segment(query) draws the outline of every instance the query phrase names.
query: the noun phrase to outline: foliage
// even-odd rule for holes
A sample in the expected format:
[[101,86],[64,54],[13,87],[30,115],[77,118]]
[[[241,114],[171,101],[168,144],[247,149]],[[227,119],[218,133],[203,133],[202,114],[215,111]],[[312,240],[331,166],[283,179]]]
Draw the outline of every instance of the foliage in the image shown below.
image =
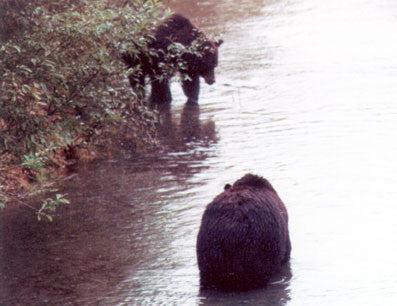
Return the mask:
[[[26,1],[18,0],[3,0],[0,5],[0,59],[0,209],[6,202],[19,197],[23,190],[29,189],[32,181],[44,184],[49,178],[50,169],[64,166],[68,158],[76,158],[76,148],[84,148],[94,152],[98,146],[106,147],[116,140],[137,151],[145,151],[156,145],[155,125],[157,118],[156,114],[145,106],[133,93],[126,82],[125,68],[119,56],[124,52],[136,53],[145,46],[152,30],[157,24],[160,17],[168,15],[160,1],[126,0],[121,1],[101,0],[77,0],[71,1],[49,0]],[[45,200],[37,216],[63,202],[63,197],[59,195],[55,200]],[[129,73],[140,73],[130,69]]]
[[64,197],[64,195],[56,194],[56,195],[55,199],[49,198],[45,199],[43,202],[42,206],[37,212],[37,216],[39,221],[40,221],[42,217],[46,217],[51,223],[53,220],[53,216],[52,218],[51,212],[55,211],[57,206],[61,204],[70,204],[69,200],[68,200]]

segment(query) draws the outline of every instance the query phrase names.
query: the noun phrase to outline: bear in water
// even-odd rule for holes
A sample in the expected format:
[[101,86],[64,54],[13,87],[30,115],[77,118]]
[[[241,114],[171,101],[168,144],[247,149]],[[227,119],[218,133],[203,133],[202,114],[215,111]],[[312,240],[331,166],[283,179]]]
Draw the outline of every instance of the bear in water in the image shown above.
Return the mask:
[[[144,88],[146,75],[150,78],[151,86],[151,103],[157,104],[170,103],[172,99],[169,83],[171,77],[177,72],[182,73],[182,88],[189,102],[197,103],[199,95],[200,83],[199,77],[203,77],[206,83],[210,85],[215,82],[215,69],[218,63],[218,48],[223,41],[221,40],[216,42],[206,37],[204,33],[195,26],[185,17],[180,14],[173,14],[157,27],[153,39],[149,40],[148,49],[154,51],[156,55],[150,56],[146,53],[141,51],[136,57],[125,52],[122,56],[123,60],[130,69],[140,64],[141,72],[139,77],[132,75],[129,77],[130,83],[134,90],[140,89]],[[173,47],[178,45],[183,47],[182,49]]]
[[227,184],[223,193],[219,195],[207,206],[203,216],[197,240],[197,255],[201,287],[205,289],[234,290],[247,290],[264,286],[269,283],[270,278],[281,269],[282,265],[289,261],[291,249],[288,227],[288,214],[285,206],[273,187],[266,179],[252,174],[247,174],[232,185]]

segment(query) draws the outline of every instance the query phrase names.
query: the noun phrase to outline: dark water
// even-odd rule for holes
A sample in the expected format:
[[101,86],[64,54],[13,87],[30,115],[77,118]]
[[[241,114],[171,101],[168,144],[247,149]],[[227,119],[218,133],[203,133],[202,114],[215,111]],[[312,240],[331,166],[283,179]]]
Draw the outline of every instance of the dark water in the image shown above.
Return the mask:
[[[334,1],[299,0],[187,1],[170,1],[171,7],[187,15],[208,33],[220,33],[225,42],[221,47],[216,85],[202,87],[199,108],[186,105],[178,83],[173,86],[174,99],[171,110],[164,112],[163,138],[169,150],[138,158],[99,162],[84,167],[64,186],[74,204],[61,210],[53,225],[37,223],[30,213],[2,217],[1,222],[0,304],[39,305],[393,305],[397,300],[397,176],[397,3],[393,0],[356,0]],[[271,181],[289,210],[292,247],[291,264],[269,288],[243,293],[200,292],[195,253],[195,241],[203,209],[226,183],[236,180],[247,172],[259,173]]]

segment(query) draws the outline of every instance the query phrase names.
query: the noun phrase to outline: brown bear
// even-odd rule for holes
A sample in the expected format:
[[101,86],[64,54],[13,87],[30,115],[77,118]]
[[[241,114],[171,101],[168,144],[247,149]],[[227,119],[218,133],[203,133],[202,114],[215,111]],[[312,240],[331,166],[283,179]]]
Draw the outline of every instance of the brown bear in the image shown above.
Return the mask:
[[223,193],[219,195],[207,206],[203,216],[197,240],[197,256],[200,275],[200,284],[203,289],[234,290],[247,290],[264,286],[269,283],[270,278],[281,269],[282,265],[289,261],[291,249],[288,227],[288,214],[285,206],[272,185],[264,178],[251,174],[247,174],[232,185],[227,184]]
[[217,66],[218,62],[218,48],[223,41],[221,40],[216,42],[206,37],[204,33],[194,26],[186,17],[176,13],[167,18],[163,23],[156,28],[153,39],[150,39],[147,47],[150,52],[140,52],[136,56],[126,53],[122,55],[123,60],[129,68],[133,68],[139,65],[141,72],[138,77],[131,75],[129,79],[131,85],[136,92],[139,89],[143,90],[146,76],[150,77],[151,87],[151,102],[155,104],[167,103],[171,102],[172,98],[169,83],[171,77],[178,71],[182,74],[182,88],[189,102],[197,103],[199,95],[200,83],[199,77],[203,77],[206,83],[210,85],[215,82],[215,74],[214,70]]

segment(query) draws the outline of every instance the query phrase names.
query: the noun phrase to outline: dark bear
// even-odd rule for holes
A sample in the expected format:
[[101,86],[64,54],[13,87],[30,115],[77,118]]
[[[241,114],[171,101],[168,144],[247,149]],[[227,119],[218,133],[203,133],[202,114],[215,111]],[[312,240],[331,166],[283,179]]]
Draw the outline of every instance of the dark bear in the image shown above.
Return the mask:
[[203,77],[206,83],[210,85],[215,82],[215,74],[214,70],[218,63],[218,47],[223,41],[214,42],[206,37],[204,33],[195,26],[185,17],[179,14],[173,14],[158,26],[154,34],[154,38],[149,41],[147,49],[152,51],[150,57],[147,52],[140,51],[138,55],[134,56],[130,54],[123,54],[122,57],[124,61],[129,68],[133,68],[139,65],[141,72],[138,78],[131,74],[129,78],[131,85],[136,92],[139,87],[143,91],[146,76],[150,77],[151,87],[151,102],[155,104],[167,103],[171,102],[172,98],[169,83],[171,77],[178,71],[182,74],[182,88],[189,102],[197,103],[199,95],[200,85],[199,77]]
[[197,240],[197,256],[200,273],[200,284],[202,289],[235,290],[247,290],[262,287],[269,283],[271,277],[279,271],[283,265],[289,261],[291,249],[288,227],[288,214],[285,206],[272,185],[264,178],[251,174],[247,174],[232,185],[227,184],[223,193],[219,195],[207,206],[203,216]]

